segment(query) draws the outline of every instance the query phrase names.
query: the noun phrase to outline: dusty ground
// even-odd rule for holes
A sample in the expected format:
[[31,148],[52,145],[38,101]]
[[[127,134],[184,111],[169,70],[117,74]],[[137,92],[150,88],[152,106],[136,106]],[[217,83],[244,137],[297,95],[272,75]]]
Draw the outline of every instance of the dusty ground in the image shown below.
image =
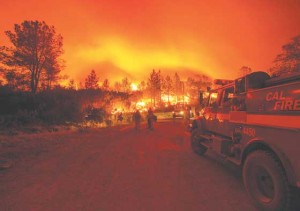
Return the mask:
[[256,210],[249,201],[237,172],[228,165],[224,165],[210,156],[200,157],[191,152],[189,140],[181,124],[170,123],[156,123],[154,132],[143,129],[136,131],[129,126],[116,128],[91,130],[80,132],[62,132],[6,137],[0,137],[0,159],[10,161],[13,167],[0,171],[0,210],[128,210],[132,211],[151,210],[159,211],[178,210],[214,210],[247,211]]

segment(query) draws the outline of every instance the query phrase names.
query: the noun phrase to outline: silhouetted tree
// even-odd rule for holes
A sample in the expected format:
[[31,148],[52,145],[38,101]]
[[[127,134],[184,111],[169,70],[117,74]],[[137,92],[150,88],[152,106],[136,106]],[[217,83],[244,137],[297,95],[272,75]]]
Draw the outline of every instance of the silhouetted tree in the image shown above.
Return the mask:
[[117,83],[116,81],[114,85],[115,91],[120,92],[121,91],[121,87],[122,87],[120,82],[117,81]]
[[74,79],[71,79],[69,82],[67,89],[68,87],[68,89],[75,90],[76,88],[76,87]]
[[239,71],[239,76],[241,77],[251,73],[252,71],[252,69],[250,67],[246,66],[242,66]]
[[9,87],[13,90],[16,91],[18,90],[25,91],[28,86],[28,84],[27,75],[22,73],[23,72],[11,71],[6,71],[4,75],[4,77],[7,83],[8,87]]
[[279,75],[292,72],[300,71],[300,35],[296,36],[297,37],[292,38],[291,42],[288,43],[282,46],[282,53],[276,56],[275,60],[273,61],[274,65],[270,70],[271,75]]
[[195,95],[197,96],[201,86],[201,81],[197,81],[195,77],[197,76],[192,76],[194,77],[188,77],[186,82],[187,92],[191,97],[195,96]]
[[106,78],[103,82],[102,87],[104,90],[109,90],[109,80],[107,79]]
[[121,88],[123,92],[128,93],[130,90],[130,83],[128,78],[126,76],[124,79],[123,77],[121,84]]
[[79,82],[78,87],[79,90],[84,89],[84,87],[82,83],[83,82]]
[[66,76],[61,76],[59,75],[63,67],[63,65],[62,63],[58,65],[59,64],[52,63],[56,60],[52,59],[45,63],[45,72],[43,72],[42,77],[43,75],[43,80],[46,85],[47,89],[51,89],[54,83],[60,80],[61,79],[65,79],[68,77]]
[[141,81],[138,86],[138,87],[140,91],[144,91],[146,89],[146,85],[145,81]]
[[0,46],[0,75],[3,75],[5,70],[6,70],[6,68],[4,64],[6,59],[7,55],[6,56],[7,47],[3,46]]
[[55,81],[57,76],[61,70],[63,61],[60,58],[63,52],[62,45],[63,47],[63,39],[61,35],[56,33],[54,26],[48,26],[45,22],[35,21],[25,21],[20,24],[15,24],[14,31],[7,31],[5,32],[13,46],[11,47],[1,47],[2,61],[6,65],[14,70],[20,71],[29,75],[30,84],[30,88],[33,93],[36,93],[40,84],[40,81],[43,77],[43,74],[50,77],[44,77],[49,82]]
[[170,76],[168,74],[162,81],[162,87],[163,91],[167,94],[168,98],[168,103],[170,103],[170,92],[172,91],[173,87],[173,82]]
[[183,88],[181,79],[180,78],[180,77],[177,72],[174,75],[174,81],[173,79],[174,87],[174,91],[178,102],[178,97],[183,94],[182,91],[183,93]]
[[202,91],[206,91],[207,89],[211,84],[211,79],[205,75],[199,74],[195,74],[197,75],[193,75],[193,77],[188,77],[187,79],[186,86],[186,90],[190,97],[192,105],[193,103],[197,103],[199,95],[199,91],[202,90]]
[[97,89],[99,88],[98,81],[99,83],[99,78],[97,76],[95,72],[95,70],[92,70],[90,74],[89,74],[85,80],[85,88],[88,89]]
[[156,72],[154,68],[150,74],[150,77],[148,79],[148,86],[150,90],[151,98],[151,102],[153,99],[153,104],[155,107],[156,103],[156,100],[157,96],[161,94],[161,74],[160,70]]

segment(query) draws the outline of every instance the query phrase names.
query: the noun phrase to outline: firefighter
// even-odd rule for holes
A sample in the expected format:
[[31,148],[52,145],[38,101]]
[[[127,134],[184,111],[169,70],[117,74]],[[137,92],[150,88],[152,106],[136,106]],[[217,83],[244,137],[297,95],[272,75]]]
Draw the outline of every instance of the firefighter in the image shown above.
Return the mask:
[[153,130],[153,123],[155,116],[154,118],[154,114],[152,108],[149,108],[147,118],[147,122],[148,128],[149,130]]
[[141,115],[139,109],[138,111],[137,109],[133,115],[133,119],[135,126],[135,130],[139,130],[140,128],[141,119]]
[[118,122],[122,123],[123,119],[123,115],[121,111],[118,115],[117,120]]

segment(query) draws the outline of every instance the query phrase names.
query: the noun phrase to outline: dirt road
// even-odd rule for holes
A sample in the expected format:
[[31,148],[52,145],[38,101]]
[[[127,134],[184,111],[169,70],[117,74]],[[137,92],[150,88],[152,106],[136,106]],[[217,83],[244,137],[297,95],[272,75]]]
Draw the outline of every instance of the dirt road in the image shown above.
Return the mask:
[[128,210],[133,211],[152,210],[156,211],[181,210],[228,210],[232,211],[248,210],[246,211],[256,210],[249,201],[237,172],[227,165],[223,165],[210,156],[200,157],[194,154],[189,147],[189,140],[181,124],[167,123],[156,123],[154,132],[143,129],[136,131],[131,127],[126,127],[92,130],[81,132],[61,132],[49,134],[26,135],[15,138],[10,142],[2,137],[2,155],[12,159],[14,164],[11,168],[0,171],[0,210]]

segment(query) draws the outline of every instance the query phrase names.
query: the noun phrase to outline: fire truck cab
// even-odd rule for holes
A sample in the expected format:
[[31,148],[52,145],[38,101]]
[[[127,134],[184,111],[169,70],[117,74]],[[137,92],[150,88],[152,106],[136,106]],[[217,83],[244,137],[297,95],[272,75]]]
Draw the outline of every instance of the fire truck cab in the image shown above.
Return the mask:
[[200,117],[193,119],[191,126],[191,147],[195,153],[202,155],[208,150],[212,150],[225,159],[233,163],[242,167],[244,184],[249,196],[252,200],[260,209],[267,210],[289,210],[293,206],[295,195],[293,190],[300,187],[300,74],[291,74],[283,77],[271,78],[266,72],[254,72],[245,76],[232,81],[218,80],[216,82],[222,86],[209,91],[207,99],[203,99],[203,93],[200,93],[200,103],[202,108],[200,113]]

